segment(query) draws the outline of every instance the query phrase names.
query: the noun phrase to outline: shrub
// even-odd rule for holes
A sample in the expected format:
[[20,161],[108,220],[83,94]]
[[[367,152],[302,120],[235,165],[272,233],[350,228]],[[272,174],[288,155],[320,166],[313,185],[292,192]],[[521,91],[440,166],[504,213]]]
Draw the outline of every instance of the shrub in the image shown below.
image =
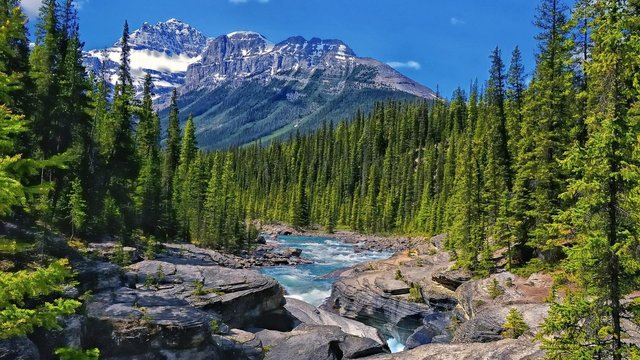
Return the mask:
[[395,279],[398,280],[404,280],[403,274],[402,273],[400,269],[397,269],[395,273]]
[[54,354],[58,356],[60,360],[99,360],[100,351],[96,348],[91,349],[87,350],[83,350],[70,347],[62,347],[64,348],[59,348],[55,350]]
[[220,330],[220,321],[216,319],[214,319],[210,321],[210,328],[212,332],[212,333],[217,334]]
[[520,311],[513,307],[506,318],[506,323],[502,326],[505,330],[502,335],[508,338],[516,339],[521,336],[527,331],[529,330],[529,326],[527,324],[524,320],[523,315]]
[[418,283],[414,283],[410,289],[409,294],[408,300],[411,302],[419,303],[423,303],[425,302],[421,291],[421,287]]
[[495,278],[494,278],[491,283],[488,290],[491,298],[494,299],[503,294],[504,290],[500,285],[497,279]]

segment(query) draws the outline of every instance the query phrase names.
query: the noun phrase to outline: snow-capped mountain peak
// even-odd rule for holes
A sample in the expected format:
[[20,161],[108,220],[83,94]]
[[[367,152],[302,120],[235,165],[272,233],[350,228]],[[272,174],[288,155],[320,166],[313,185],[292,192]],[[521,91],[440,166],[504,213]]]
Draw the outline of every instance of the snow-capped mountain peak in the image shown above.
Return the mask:
[[[131,70],[137,94],[142,90],[143,80],[147,73],[151,75],[155,86],[153,91],[160,96],[168,93],[173,89],[184,84],[185,73],[189,65],[199,60],[208,40],[201,32],[189,25],[177,19],[172,18],[166,21],[153,24],[145,22],[141,27],[130,34],[129,42],[131,49]],[[118,81],[117,71],[120,64],[120,39],[110,48],[85,52],[85,65],[97,74],[103,66],[107,77],[107,81],[113,85]]]
[[[435,96],[431,90],[409,79],[377,60],[359,58],[351,48],[341,40],[316,38],[306,39],[301,36],[294,36],[275,44],[256,31],[236,31],[210,39],[193,27],[177,19],[173,18],[156,24],[145,23],[129,35],[131,70],[137,95],[141,93],[145,75],[150,74],[154,83],[154,90],[160,107],[167,102],[167,95],[175,88],[180,88],[180,92],[185,94],[194,91],[209,91],[228,84],[237,87],[249,80],[268,86],[273,81],[285,82],[291,85],[320,82],[329,96],[336,96],[342,93],[364,89],[398,91],[420,97],[431,98]],[[120,40],[109,49],[88,51],[85,55],[85,65],[96,73],[106,72],[107,81],[113,85],[117,83],[121,52]],[[288,99],[299,98],[303,92],[294,91],[284,97]]]

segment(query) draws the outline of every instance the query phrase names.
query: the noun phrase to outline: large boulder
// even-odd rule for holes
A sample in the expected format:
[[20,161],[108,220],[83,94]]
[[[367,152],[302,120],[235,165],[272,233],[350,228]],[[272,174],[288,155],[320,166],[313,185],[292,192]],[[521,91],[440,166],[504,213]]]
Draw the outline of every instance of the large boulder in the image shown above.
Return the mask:
[[212,332],[211,324],[215,317],[202,310],[191,307],[187,301],[177,298],[166,292],[122,288],[115,291],[98,294],[87,303],[87,330],[84,343],[86,347],[96,347],[100,349],[103,358],[143,356],[153,359],[161,359],[164,353],[177,355],[186,351],[192,356],[201,355],[211,352],[215,349],[209,340]]
[[[83,347],[97,347],[101,349],[103,358],[111,359],[128,358],[161,359],[222,359],[241,354],[256,358],[256,354],[261,351],[260,343],[241,346],[233,339],[237,334],[225,334],[229,327],[238,328],[254,326],[264,326],[270,322],[270,313],[280,314],[284,303],[283,290],[275,280],[250,270],[232,269],[204,263],[197,259],[192,260],[197,265],[189,264],[184,257],[180,261],[170,262],[168,257],[160,261],[142,261],[126,268],[132,286],[99,292],[86,304],[87,328],[83,341]],[[284,329],[291,329],[293,324],[287,324],[285,316],[283,321],[278,321]]]
[[525,279],[508,272],[503,272],[484,279],[469,281],[460,286],[456,291],[456,296],[458,300],[466,321],[461,324],[456,330],[452,341],[458,343],[490,342],[502,339],[503,326],[510,309],[514,308],[521,312],[525,321],[533,333],[538,331],[549,310],[549,306],[545,301],[550,291],[553,281],[548,275],[534,274]]
[[85,327],[85,317],[79,314],[76,314],[59,319],[60,330],[45,330],[40,328],[35,330],[29,337],[37,345],[40,355],[40,360],[59,359],[54,355],[54,351],[58,348],[63,347],[83,348],[82,338]]
[[301,323],[312,325],[326,325],[337,326],[345,333],[359,337],[371,339],[381,344],[386,344],[386,341],[382,338],[377,329],[359,322],[343,317],[319,308],[300,300],[292,298],[286,298],[285,309],[297,320]]
[[[386,352],[385,346],[371,339],[362,338],[346,334],[337,326],[302,325],[296,327],[293,331],[275,336],[270,332],[264,334],[260,332],[256,334],[266,348],[265,360],[299,359],[312,360],[327,360],[354,359]],[[262,339],[266,334],[266,339]]]
[[4,340],[0,340],[0,360],[36,360],[40,359],[40,355],[37,346],[29,339],[25,335]]
[[471,280],[471,275],[468,271],[461,269],[453,269],[451,267],[438,270],[432,275],[432,280],[450,290],[455,291],[459,286],[468,281]]
[[213,312],[219,315],[222,320],[232,327],[240,328],[253,325],[253,322],[270,312],[280,309],[284,304],[283,289],[274,279],[265,276],[255,271],[239,269],[233,269],[217,266],[189,265],[180,263],[176,264],[165,261],[145,261],[129,266],[128,270],[138,276],[138,287],[152,286],[158,288],[158,292],[186,301],[191,306]]
[[95,293],[105,290],[114,289],[121,287],[123,283],[123,270],[117,265],[109,262],[99,261],[81,261],[73,264],[73,267],[76,272],[76,279],[78,282],[79,289],[81,292],[88,291]]

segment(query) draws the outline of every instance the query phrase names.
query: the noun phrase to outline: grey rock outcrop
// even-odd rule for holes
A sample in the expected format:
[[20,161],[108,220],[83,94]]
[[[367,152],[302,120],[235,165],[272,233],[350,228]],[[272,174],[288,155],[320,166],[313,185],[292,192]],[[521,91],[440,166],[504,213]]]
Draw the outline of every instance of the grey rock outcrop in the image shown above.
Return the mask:
[[37,346],[29,339],[25,335],[4,340],[0,340],[0,360],[36,360],[40,359],[40,355]]
[[[425,324],[425,318],[434,333],[428,339],[441,335],[448,337],[448,325],[457,312],[456,308],[457,300],[454,293],[431,279],[434,271],[450,264],[448,256],[443,253],[433,255],[414,257],[401,253],[387,260],[364,264],[341,273],[332,288],[331,296],[321,307],[326,310],[383,329],[384,336],[397,338],[404,343],[419,328]],[[415,291],[419,292],[421,299],[415,299],[409,294],[413,283],[417,287]],[[420,341],[426,341],[427,337],[422,337]],[[401,274],[401,280],[396,278]]]
[[270,332],[258,332],[256,335],[267,348],[265,360],[299,359],[312,360],[325,360],[354,359],[387,352],[386,348],[381,344],[371,339],[357,337],[352,335],[346,334],[337,326],[323,326],[302,324],[290,332],[277,334]]
[[343,317],[316,307],[303,301],[292,298],[286,298],[285,308],[289,313],[301,323],[312,325],[322,325],[337,326],[345,333],[359,337],[371,339],[381,344],[386,344],[386,341],[382,338],[377,329],[359,322]]
[[421,346],[414,349],[405,351],[401,353],[375,356],[369,359],[373,360],[423,360],[427,359],[432,360],[458,360],[462,359],[469,360],[527,360],[540,359],[544,358],[544,352],[533,342],[531,338],[523,337],[516,340],[509,339],[486,343],[458,344],[433,344]]
[[485,279],[469,281],[460,286],[455,292],[466,320],[456,331],[452,341],[457,343],[488,342],[502,339],[503,326],[510,309],[515,308],[521,312],[527,325],[531,328],[530,333],[536,333],[548,312],[549,306],[545,300],[549,294],[553,280],[547,275],[534,274],[528,280],[507,272],[499,273]]

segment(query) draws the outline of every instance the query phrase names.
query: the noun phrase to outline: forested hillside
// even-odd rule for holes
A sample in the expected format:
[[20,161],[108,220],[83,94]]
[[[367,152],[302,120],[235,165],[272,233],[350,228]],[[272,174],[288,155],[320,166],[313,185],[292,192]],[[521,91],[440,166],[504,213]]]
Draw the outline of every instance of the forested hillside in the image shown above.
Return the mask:
[[[522,272],[549,271],[557,274],[558,292],[549,300],[555,302],[540,338],[550,359],[631,358],[640,356],[637,349],[625,344],[625,321],[640,321],[640,302],[626,297],[640,287],[640,168],[640,2],[633,0],[578,1],[572,11],[557,0],[542,0],[536,20],[539,45],[535,69],[525,70],[517,47],[508,57],[498,47],[491,52],[488,81],[474,81],[468,90],[458,89],[448,101],[443,96],[432,102],[378,102],[371,113],[344,114],[345,122],[325,124],[319,132],[294,136],[291,140],[210,153],[198,150],[192,119],[180,130],[175,91],[164,134],[153,106],[153,89],[148,76],[141,101],[135,99],[129,62],[128,25],[124,26],[119,80],[113,92],[103,77],[90,77],[82,65],[82,44],[73,2],[43,1],[34,44],[30,49],[23,15],[16,0],[0,1],[0,116],[0,214],[7,221],[30,223],[82,239],[110,235],[122,243],[186,240],[202,245],[234,251],[249,246],[248,241],[258,235],[252,220],[279,220],[303,227],[318,223],[330,231],[340,226],[367,233],[448,234],[446,246],[459,265],[482,277],[496,270],[496,252],[504,254],[507,268]],[[23,295],[0,300],[0,321],[4,324],[16,320],[13,302],[22,303]],[[63,264],[49,268],[56,290],[68,275]],[[9,336],[30,331],[31,325],[11,331]],[[52,325],[50,317],[32,326]],[[70,308],[52,309],[67,314],[80,304]],[[19,270],[27,264],[11,264],[10,269]]]

